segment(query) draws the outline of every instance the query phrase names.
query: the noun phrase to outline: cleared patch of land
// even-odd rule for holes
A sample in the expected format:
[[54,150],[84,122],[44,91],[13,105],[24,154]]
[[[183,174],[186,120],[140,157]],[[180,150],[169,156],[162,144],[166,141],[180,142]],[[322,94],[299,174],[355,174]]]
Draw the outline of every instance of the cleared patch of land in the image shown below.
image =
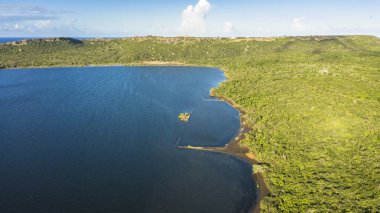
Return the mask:
[[239,38],[235,39],[221,38],[178,38],[140,37],[124,39],[88,40],[77,42],[73,40],[51,40],[47,42],[35,41],[12,45],[0,44],[0,68],[104,65],[121,64],[125,65],[150,63],[154,65],[170,63],[220,67],[226,73],[228,80],[212,91],[213,95],[226,99],[245,111],[245,124],[251,128],[242,141],[255,155],[257,160],[266,164],[254,165],[254,170],[261,172],[272,193],[265,198],[261,206],[263,212],[346,211],[358,212],[367,211],[374,212],[380,210],[380,127],[379,123],[380,103],[380,39],[369,36],[318,36],[314,37],[288,37],[261,39]]

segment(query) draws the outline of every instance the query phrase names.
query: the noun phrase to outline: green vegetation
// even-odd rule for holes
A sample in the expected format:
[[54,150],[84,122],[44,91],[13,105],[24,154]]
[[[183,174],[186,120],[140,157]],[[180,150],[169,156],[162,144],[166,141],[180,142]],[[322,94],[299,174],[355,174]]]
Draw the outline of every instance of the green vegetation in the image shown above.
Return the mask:
[[185,123],[189,121],[191,115],[188,113],[181,113],[178,117],[181,121],[185,122]]
[[252,129],[243,141],[256,155],[258,160],[269,164],[254,166],[255,171],[263,172],[264,177],[272,193],[264,199],[262,206],[263,212],[307,212],[344,211],[349,212],[380,211],[380,127],[379,123],[380,99],[380,39],[369,36],[330,37],[239,38],[234,39],[222,38],[172,38],[146,37],[112,40],[89,40],[79,44],[65,41],[45,42],[31,42],[25,45],[0,45],[0,67],[76,66],[118,64],[141,64],[147,62],[170,62],[219,67],[224,70],[229,80],[221,84],[213,93],[234,103],[246,112],[246,122]]

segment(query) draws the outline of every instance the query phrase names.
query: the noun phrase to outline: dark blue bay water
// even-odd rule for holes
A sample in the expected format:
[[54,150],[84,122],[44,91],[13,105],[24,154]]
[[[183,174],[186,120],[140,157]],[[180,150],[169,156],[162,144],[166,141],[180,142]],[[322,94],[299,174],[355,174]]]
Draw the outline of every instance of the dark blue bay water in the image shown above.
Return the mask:
[[[0,212],[41,212],[45,213],[66,212],[141,212],[184,213],[188,212],[201,213],[245,212],[256,198],[255,185],[251,179],[251,165],[228,155],[200,151],[177,149],[176,145],[179,137],[179,145],[212,146],[223,146],[235,133],[239,127],[239,116],[237,111],[224,102],[209,101],[209,90],[225,79],[222,73],[216,69],[193,67],[88,67],[84,68],[62,68],[2,70],[0,76]],[[181,123],[177,117],[180,112],[194,111],[188,124]]]

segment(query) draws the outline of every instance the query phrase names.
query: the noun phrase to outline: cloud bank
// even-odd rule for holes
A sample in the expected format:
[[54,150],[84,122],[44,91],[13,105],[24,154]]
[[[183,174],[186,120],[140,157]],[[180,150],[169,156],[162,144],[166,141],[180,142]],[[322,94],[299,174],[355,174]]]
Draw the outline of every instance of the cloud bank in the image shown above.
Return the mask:
[[34,5],[16,4],[0,4],[0,34],[4,36],[56,36],[67,35],[73,33],[77,33],[78,31],[74,25],[74,23],[69,20],[67,16],[74,12],[68,11],[58,10],[53,10],[46,8]]
[[293,19],[292,27],[297,31],[302,31],[304,28],[303,20],[306,18],[303,17],[298,17]]
[[234,29],[233,23],[231,22],[225,22],[224,27],[224,32],[227,33],[231,33]]
[[181,34],[192,35],[200,35],[206,32],[207,28],[207,26],[206,17],[211,8],[211,4],[206,0],[199,0],[197,4],[195,6],[191,5],[188,6],[182,13],[182,20],[180,28],[180,32]]

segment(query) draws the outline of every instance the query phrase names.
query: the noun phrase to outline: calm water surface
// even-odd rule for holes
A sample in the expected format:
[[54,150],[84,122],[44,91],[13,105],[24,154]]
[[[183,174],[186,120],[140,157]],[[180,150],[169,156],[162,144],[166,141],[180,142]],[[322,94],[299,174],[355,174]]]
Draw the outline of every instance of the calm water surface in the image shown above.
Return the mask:
[[[61,68],[6,70],[0,71],[0,212],[166,212],[205,212],[212,213],[245,212],[256,198],[255,185],[251,179],[251,166],[233,157],[217,153],[177,149],[175,145],[214,146],[222,146],[235,134],[239,127],[239,113],[224,102],[210,101],[209,90],[225,79],[222,73],[217,69],[193,67],[88,67],[86,68]],[[181,123],[177,117],[180,112],[194,111],[188,124]]]

